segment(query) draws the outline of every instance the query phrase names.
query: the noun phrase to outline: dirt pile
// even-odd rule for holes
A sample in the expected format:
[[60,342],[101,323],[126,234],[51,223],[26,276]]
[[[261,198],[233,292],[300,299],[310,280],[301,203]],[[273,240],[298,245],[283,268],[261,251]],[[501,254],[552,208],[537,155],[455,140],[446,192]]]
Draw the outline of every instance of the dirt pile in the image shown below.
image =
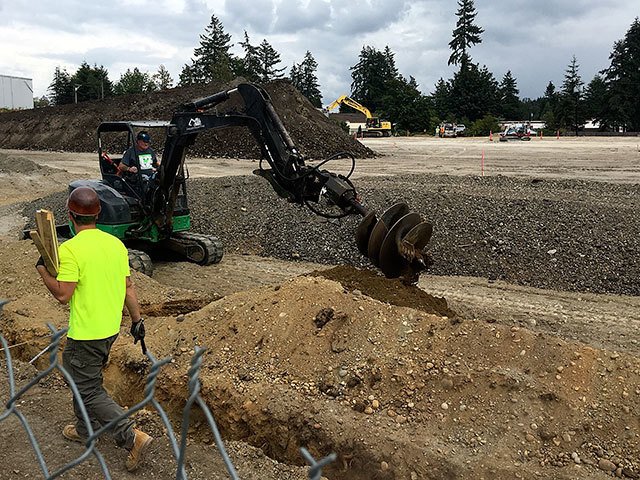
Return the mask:
[[[213,411],[226,438],[239,439],[261,447],[268,456],[290,463],[301,462],[297,448],[304,444],[318,457],[335,450],[340,460],[325,474],[331,479],[470,478],[606,478],[610,471],[634,479],[640,470],[638,409],[640,394],[640,364],[637,357],[598,349],[516,327],[482,322],[458,322],[411,308],[393,306],[321,277],[300,277],[275,286],[233,294],[190,313],[147,318],[147,344],[157,357],[173,356],[175,361],[160,374],[158,397],[177,416],[185,396],[185,376],[195,344],[208,347],[201,376],[203,394]],[[144,358],[125,333],[117,342],[106,377],[115,396],[129,405],[141,399],[138,370]],[[17,335],[27,327],[11,303],[2,319],[2,330]],[[190,432],[193,443],[206,443],[211,433],[196,427]],[[31,326],[39,321],[34,310],[28,312]]]
[[[4,113],[0,114],[0,148],[34,150],[59,150],[75,152],[90,152],[96,150],[96,130],[101,121],[142,120],[156,120],[169,121],[177,108],[183,104],[233,87],[243,80],[238,78],[234,83],[201,85],[177,88],[153,93],[112,97],[105,100]],[[372,157],[373,152],[352,138],[320,112],[287,81],[279,80],[268,83],[265,87],[273,102],[275,109],[303,155],[310,158],[323,159],[341,151],[349,151],[357,157]],[[247,130],[235,128],[208,132],[199,135],[197,142],[189,151],[191,156],[208,157],[260,158],[260,150]],[[217,111],[221,113],[237,111],[243,107],[238,101],[232,99],[218,107]],[[163,146],[157,141],[156,150]]]

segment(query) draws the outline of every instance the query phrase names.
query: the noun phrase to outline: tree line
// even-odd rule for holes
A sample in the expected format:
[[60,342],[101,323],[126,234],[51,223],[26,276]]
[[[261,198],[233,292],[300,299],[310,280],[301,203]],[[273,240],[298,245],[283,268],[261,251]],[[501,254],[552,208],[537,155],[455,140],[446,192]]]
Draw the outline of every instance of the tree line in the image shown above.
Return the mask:
[[[616,42],[609,57],[610,66],[600,71],[586,86],[580,75],[578,61],[574,55],[567,66],[562,84],[557,88],[550,80],[543,96],[536,99],[520,98],[516,79],[509,70],[498,81],[487,67],[473,61],[469,50],[481,42],[484,31],[475,21],[477,13],[473,0],[458,0],[457,20],[449,46],[451,54],[447,63],[458,67],[451,79],[440,78],[429,95],[422,93],[414,77],[403,75],[397,68],[392,50],[387,46],[381,50],[366,45],[362,47],[356,64],[350,67],[352,81],[350,96],[379,116],[391,120],[397,132],[430,132],[442,121],[465,123],[472,135],[485,135],[491,130],[496,131],[500,120],[522,121],[543,120],[551,131],[561,130],[576,131],[589,119],[595,120],[603,131],[618,129],[640,131],[640,39],[640,21],[636,17],[624,38]],[[183,66],[176,86],[229,81],[240,76],[258,84],[285,77],[319,109],[323,104],[317,73],[318,65],[311,52],[307,51],[300,62],[291,66],[287,76],[279,54],[266,39],[253,45],[247,31],[239,44],[242,50],[242,56],[232,54],[232,40],[217,16],[213,15],[189,61]],[[56,68],[47,99],[40,99],[39,104],[50,102],[57,105],[105,98],[116,95],[150,92],[174,87],[174,80],[162,64],[154,75],[135,68],[122,74],[117,82],[112,82],[103,66],[90,66],[85,60],[72,76],[64,69]]]

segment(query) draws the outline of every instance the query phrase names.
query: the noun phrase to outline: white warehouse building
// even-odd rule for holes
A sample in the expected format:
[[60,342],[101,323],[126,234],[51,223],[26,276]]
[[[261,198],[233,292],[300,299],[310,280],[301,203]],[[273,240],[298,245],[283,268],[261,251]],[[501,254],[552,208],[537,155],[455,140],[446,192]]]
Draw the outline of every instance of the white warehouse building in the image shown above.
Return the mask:
[[0,108],[9,109],[31,109],[34,107],[33,96],[33,81],[29,78],[4,75],[0,75]]

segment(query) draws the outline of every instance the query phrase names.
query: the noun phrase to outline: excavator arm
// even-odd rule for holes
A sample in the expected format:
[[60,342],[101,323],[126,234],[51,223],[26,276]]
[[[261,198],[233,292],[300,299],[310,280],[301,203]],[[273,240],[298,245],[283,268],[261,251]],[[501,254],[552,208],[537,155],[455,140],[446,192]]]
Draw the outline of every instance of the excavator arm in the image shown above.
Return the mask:
[[[307,206],[316,213],[323,214],[311,205],[323,199],[341,212],[339,216],[358,215],[364,217],[356,231],[356,242],[360,251],[379,267],[387,277],[402,277],[411,282],[417,281],[419,273],[430,265],[431,261],[426,252],[426,248],[432,233],[432,226],[416,213],[411,213],[408,206],[402,203],[392,206],[379,217],[362,204],[353,184],[347,177],[319,168],[338,156],[326,160],[315,166],[307,165],[276,112],[266,90],[251,84],[240,84],[236,88],[190,102],[174,114],[168,131],[152,207],[154,220],[158,227],[170,233],[173,209],[178,191],[177,180],[184,164],[186,151],[195,141],[199,133],[207,130],[242,126],[248,128],[261,149],[263,159],[268,163],[269,168],[261,168],[255,173],[267,179],[277,193],[291,202]],[[231,114],[206,113],[213,108],[236,94],[240,95],[244,102],[244,112]]]
[[370,110],[353,99],[345,95],[342,95],[327,107],[327,111],[330,111],[336,108],[341,104],[344,104],[359,111],[365,115],[367,119],[373,118],[373,116],[370,111]]

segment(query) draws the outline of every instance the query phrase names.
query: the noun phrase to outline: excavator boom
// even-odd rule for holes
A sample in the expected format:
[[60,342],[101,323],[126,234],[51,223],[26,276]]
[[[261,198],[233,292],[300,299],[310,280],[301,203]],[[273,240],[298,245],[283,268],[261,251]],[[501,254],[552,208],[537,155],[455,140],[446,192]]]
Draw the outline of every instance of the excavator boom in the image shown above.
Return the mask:
[[[268,181],[276,193],[291,202],[306,206],[315,213],[330,218],[339,218],[359,214],[363,219],[355,234],[358,249],[389,277],[402,277],[411,282],[416,281],[419,273],[431,264],[425,248],[431,236],[431,225],[424,221],[405,204],[399,204],[390,208],[379,217],[364,206],[349,176],[339,175],[323,168],[329,161],[346,156],[351,156],[352,167],[356,164],[353,156],[343,152],[314,165],[307,164],[275,110],[268,94],[264,89],[252,84],[240,84],[235,88],[183,104],[174,114],[170,122],[164,124],[166,137],[159,169],[152,181],[137,198],[139,207],[134,226],[119,221],[125,239],[145,239],[164,243],[166,247],[178,251],[193,261],[204,265],[218,262],[222,256],[222,245],[215,239],[187,231],[188,213],[186,194],[185,158],[189,147],[195,143],[199,134],[206,131],[234,127],[247,127],[261,150],[262,158],[259,169],[254,172]],[[239,113],[218,113],[215,107],[233,96],[241,96],[245,108]],[[115,197],[127,183],[126,179],[103,172],[103,180],[108,186],[98,188],[111,191],[111,186],[119,191],[108,194]],[[133,137],[132,123],[115,122],[104,126],[107,131],[126,131]],[[327,213],[319,204],[338,213]],[[127,202],[120,201],[120,205],[132,202],[129,195]]]

